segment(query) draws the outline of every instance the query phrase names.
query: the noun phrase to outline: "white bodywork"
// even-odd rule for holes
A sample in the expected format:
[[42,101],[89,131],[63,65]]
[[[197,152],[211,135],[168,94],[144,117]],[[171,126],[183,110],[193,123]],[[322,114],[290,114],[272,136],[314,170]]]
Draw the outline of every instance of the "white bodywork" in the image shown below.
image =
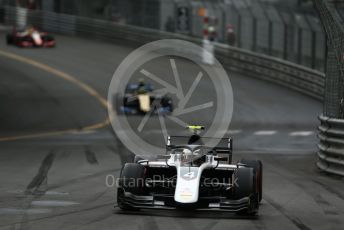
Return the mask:
[[33,31],[31,35],[32,37],[32,38],[34,41],[36,45],[42,45],[43,41],[39,32],[35,31],[34,32]]
[[139,94],[138,97],[140,108],[141,111],[145,112],[149,112],[151,108],[150,103],[150,96],[147,94]]
[[203,170],[206,168],[212,167],[213,166],[209,163],[205,163],[198,167],[183,167],[177,166],[177,183],[174,196],[175,201],[182,203],[194,203],[198,201],[199,193],[200,178]]
[[198,201],[199,195],[199,189],[201,177],[203,170],[210,168],[225,168],[229,169],[231,168],[236,169],[237,165],[221,164],[216,160],[215,161],[215,156],[211,155],[206,155],[206,161],[199,166],[187,166],[183,165],[182,160],[182,154],[170,154],[170,158],[165,162],[148,162],[150,167],[158,166],[156,167],[167,166],[175,166],[177,170],[177,182],[174,197],[174,201],[181,203],[194,203]]

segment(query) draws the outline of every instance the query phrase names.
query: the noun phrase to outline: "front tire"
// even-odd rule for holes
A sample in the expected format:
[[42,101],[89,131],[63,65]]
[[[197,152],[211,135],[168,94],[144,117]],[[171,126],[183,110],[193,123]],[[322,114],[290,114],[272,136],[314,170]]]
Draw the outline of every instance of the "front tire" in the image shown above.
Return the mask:
[[128,192],[134,195],[144,195],[144,189],[145,171],[145,167],[139,164],[135,163],[126,163],[123,168],[121,172],[119,183],[119,187],[117,191],[117,203],[119,208],[123,210],[139,210],[139,208],[132,207],[132,206],[124,201],[124,192]]
[[241,158],[240,163],[244,164],[248,167],[252,168],[256,171],[257,177],[257,183],[259,195],[259,202],[261,202],[263,193],[263,166],[261,161],[259,160],[254,160],[242,159]]
[[237,212],[237,214],[242,215],[254,215],[256,214],[259,207],[258,194],[257,188],[256,185],[256,173],[254,169],[252,168],[238,168],[235,173],[234,178],[235,182],[234,193],[234,198],[237,199],[241,199],[247,197],[249,197],[249,203],[247,209],[241,210]]

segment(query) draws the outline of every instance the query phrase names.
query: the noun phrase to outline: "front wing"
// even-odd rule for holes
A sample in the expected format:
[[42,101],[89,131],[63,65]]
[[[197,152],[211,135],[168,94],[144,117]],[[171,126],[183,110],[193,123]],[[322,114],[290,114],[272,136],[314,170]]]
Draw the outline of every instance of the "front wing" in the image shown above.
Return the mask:
[[210,210],[215,211],[219,211],[238,212],[248,210],[250,205],[250,198],[246,197],[239,199],[230,199],[223,197],[199,197],[198,202],[191,204],[182,204],[175,201],[173,195],[169,195],[161,194],[163,195],[156,194],[152,196],[140,196],[124,191],[121,198],[122,202],[134,208],[160,209],[166,209],[189,208],[200,210],[208,211]]

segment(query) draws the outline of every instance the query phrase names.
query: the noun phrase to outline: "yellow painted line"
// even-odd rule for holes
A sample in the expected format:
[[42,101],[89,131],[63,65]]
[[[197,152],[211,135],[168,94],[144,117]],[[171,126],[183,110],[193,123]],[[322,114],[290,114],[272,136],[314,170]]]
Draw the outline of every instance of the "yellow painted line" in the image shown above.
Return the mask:
[[[33,66],[37,68],[45,71],[65,80],[77,86],[90,95],[98,100],[101,105],[106,109],[108,105],[106,98],[102,96],[93,88],[85,83],[70,75],[47,65],[26,57],[20,56],[6,51],[0,50],[0,55],[4,56],[11,59]],[[74,128],[76,129],[69,129],[57,131],[49,131],[45,132],[28,134],[12,136],[4,137],[0,137],[0,142],[27,139],[42,137],[46,137],[67,134],[80,133],[97,129],[107,126],[111,122],[108,118],[103,121],[98,123],[83,127],[80,129]]]

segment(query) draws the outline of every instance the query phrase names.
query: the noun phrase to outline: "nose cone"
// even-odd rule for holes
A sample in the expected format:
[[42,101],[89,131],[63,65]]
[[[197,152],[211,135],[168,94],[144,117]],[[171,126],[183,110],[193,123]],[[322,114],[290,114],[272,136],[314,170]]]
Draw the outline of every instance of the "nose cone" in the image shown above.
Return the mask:
[[179,167],[178,170],[178,175],[176,188],[174,196],[174,200],[177,202],[182,203],[194,203],[198,201],[199,194],[200,174],[199,169],[201,168],[193,167]]
[[39,46],[43,44],[43,41],[39,33],[35,32],[32,34],[32,38],[35,44]]

